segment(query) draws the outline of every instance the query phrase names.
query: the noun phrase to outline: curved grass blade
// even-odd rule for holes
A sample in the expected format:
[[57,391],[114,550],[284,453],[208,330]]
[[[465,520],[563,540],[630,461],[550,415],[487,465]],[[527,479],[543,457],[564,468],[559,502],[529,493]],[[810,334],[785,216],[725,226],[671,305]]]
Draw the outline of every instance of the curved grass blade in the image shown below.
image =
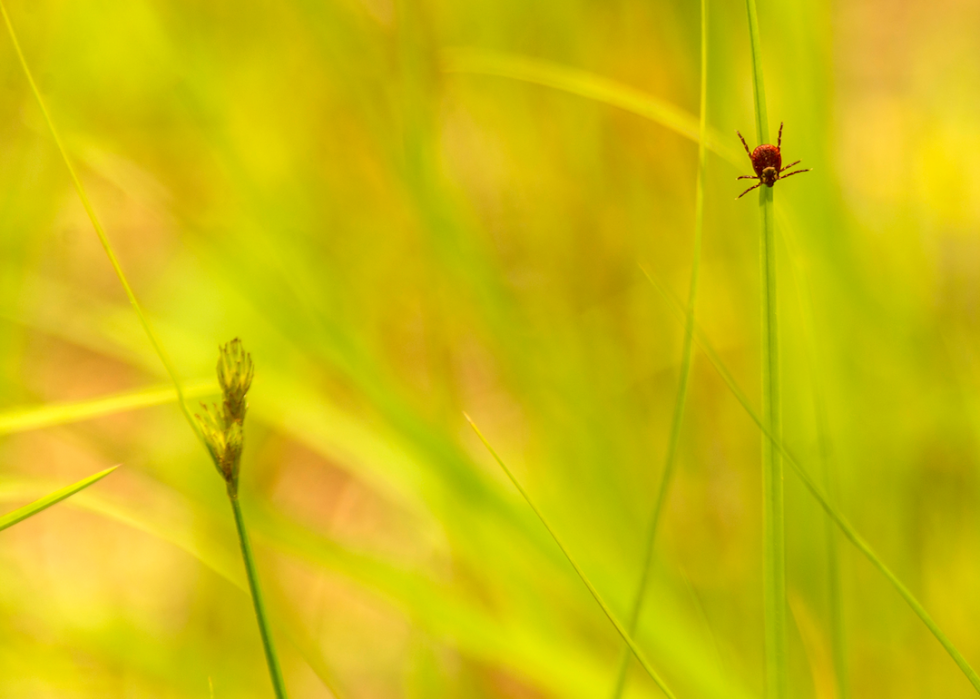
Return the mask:
[[[197,438],[213,458],[213,453],[198,424],[192,416],[186,404],[186,397],[174,365],[143,311],[120,265],[109,240],[91,204],[69,157],[33,77],[21,48],[4,3],[0,0],[0,10],[21,65],[72,180],[78,195],[104,250],[151,345],[163,364],[174,386],[182,413]],[[249,574],[250,587],[261,632],[272,682],[278,699],[285,699],[287,695],[276,655],[268,629],[269,625],[258,589],[256,576],[239,510],[235,509],[235,516],[239,526],[244,562]]]
[[[824,493],[820,487],[783,443],[769,431],[714,349],[711,342],[700,328],[696,326],[695,337],[698,345],[705,353],[734,396],[767,439],[779,452],[828,516],[848,539],[890,583],[940,643],[970,682],[980,694],[980,677],[960,652],[940,628],[913,594],[876,554],[870,545],[857,531]],[[685,312],[682,305],[673,296],[670,291],[641,266],[646,277],[668,302],[672,311],[683,321]]]
[[69,174],[78,196],[117,277],[151,344],[154,351],[160,359],[173,383],[178,396],[178,401],[185,418],[198,438],[203,444],[203,438],[186,404],[186,397],[175,367],[157,336],[136,297],[121,267],[106,233],[99,220],[71,161],[24,56],[4,2],[0,0],[0,10],[20,64],[50,132]]
[[[468,48],[453,48],[443,52],[443,71],[453,73],[480,74],[507,78],[549,87],[620,108],[651,120],[670,130],[695,142],[700,142],[699,118],[669,102],[624,84],[589,72],[526,56]],[[728,139],[715,129],[707,127],[705,144],[708,149],[734,165],[744,166],[744,155],[728,144]]]
[[578,565],[558,536],[538,509],[510,470],[504,463],[492,447],[469,415],[464,412],[464,416],[474,431],[495,460],[547,530],[611,623],[649,675],[665,695],[673,699],[677,699],[647,659],[632,637],[614,616],[611,611],[583,571]]
[[[95,418],[168,403],[178,400],[178,395],[173,387],[163,386],[118,393],[81,401],[61,402],[14,409],[0,412],[0,435],[11,434],[78,422]],[[218,388],[214,381],[198,381],[185,386],[184,395],[188,398],[202,398],[218,394]]]
[[0,517],[0,531],[10,527],[52,506],[78,492],[92,485],[116,470],[119,466],[113,466],[54,492],[12,512]]
[[[630,635],[635,635],[651,570],[658,525],[672,479],[692,364],[695,311],[700,265],[704,215],[704,192],[706,176],[707,102],[707,43],[708,39],[707,0],[701,0],[701,54],[699,143],[695,199],[695,218],[693,256],[685,324],[680,375],[663,471],[656,501],[645,541],[644,557],[639,582],[630,611],[627,628]],[[626,687],[630,660],[629,649],[625,649],[621,662],[612,699],[621,699]]]

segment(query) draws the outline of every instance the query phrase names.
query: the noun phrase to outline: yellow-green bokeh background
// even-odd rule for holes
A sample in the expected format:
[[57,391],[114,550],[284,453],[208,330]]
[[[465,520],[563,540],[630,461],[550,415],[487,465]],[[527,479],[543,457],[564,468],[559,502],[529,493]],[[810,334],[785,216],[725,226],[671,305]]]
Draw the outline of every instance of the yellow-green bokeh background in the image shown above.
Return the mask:
[[[510,464],[618,615],[624,618],[640,567],[644,532],[661,474],[680,364],[681,327],[640,266],[682,296],[691,270],[697,145],[658,123],[593,100],[518,80],[446,70],[450,48],[538,58],[617,81],[696,115],[700,51],[698,3],[669,0],[210,0],[8,0],[8,9],[42,92],[133,286],[187,382],[209,382],[219,342],[241,335],[257,362],[242,486],[291,697],[344,697],[605,697],[610,693],[621,649],[617,636],[550,539],[464,423],[467,410]],[[786,121],[784,151],[815,171],[778,185],[785,439],[811,473],[822,473],[814,395],[823,396],[841,509],[915,593],[969,660],[980,665],[979,429],[980,169],[980,5],[964,0],[759,1],[771,130]],[[14,432],[3,420],[33,406],[160,387],[167,380],[95,237],[5,33],[0,35],[0,410],[0,512],[116,462],[125,467],[84,494],[0,534],[0,697],[207,697],[210,676],[218,699],[272,696],[222,483],[173,403],[84,420],[68,409],[56,425]],[[697,354],[673,484],[638,640],[681,699],[762,697],[761,434],[701,353]],[[848,683],[855,697],[967,697],[974,692],[944,651],[881,576],[841,539]],[[699,320],[741,386],[759,404],[759,211],[752,196],[735,202],[741,169],[712,154],[708,163]],[[797,480],[786,475],[792,697],[833,697],[825,519]],[[755,142],[747,20],[741,0],[710,0],[709,122],[737,148],[736,127]],[[636,666],[628,697],[659,696]]]

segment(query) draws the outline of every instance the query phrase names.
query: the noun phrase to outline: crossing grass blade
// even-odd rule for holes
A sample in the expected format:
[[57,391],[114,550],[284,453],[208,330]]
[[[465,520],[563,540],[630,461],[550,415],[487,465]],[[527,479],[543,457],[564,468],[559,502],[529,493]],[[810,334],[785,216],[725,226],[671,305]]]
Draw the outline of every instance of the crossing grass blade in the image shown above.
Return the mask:
[[630,634],[615,617],[599,593],[571,555],[566,547],[516,478],[489,443],[470,416],[464,412],[464,416],[481,441],[538,518],[551,536],[599,606],[645,670],[666,696],[675,699],[675,696],[647,659]]
[[[536,84],[576,95],[628,111],[650,120],[696,143],[701,142],[699,117],[688,112],[668,101],[619,82],[587,71],[575,69],[556,63],[522,55],[467,48],[455,48],[444,51],[442,67],[445,72],[451,73],[488,75]],[[710,126],[706,126],[705,147],[734,165],[744,166],[744,155],[727,143],[731,140]]]
[[99,481],[116,470],[118,465],[99,472],[77,482],[56,491],[8,514],[0,517],[0,531],[10,527],[35,515]]
[[[722,378],[733,395],[772,446],[780,453],[830,519],[835,523],[842,533],[869,561],[885,578],[906,602],[948,653],[978,693],[980,693],[980,677],[961,653],[946,635],[913,594],[878,556],[867,541],[862,537],[804,468],[800,462],[774,434],[769,430],[727,368],[703,331],[696,327],[695,336],[697,343]],[[647,270],[641,267],[646,277],[665,299],[676,316],[683,321],[685,312],[680,302],[676,300],[669,290]]]

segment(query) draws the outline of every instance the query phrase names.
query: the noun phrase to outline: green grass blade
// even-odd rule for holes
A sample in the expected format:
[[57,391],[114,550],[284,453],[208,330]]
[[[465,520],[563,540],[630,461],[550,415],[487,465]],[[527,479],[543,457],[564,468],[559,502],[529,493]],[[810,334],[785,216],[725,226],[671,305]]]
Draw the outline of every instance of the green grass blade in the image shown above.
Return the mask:
[[757,135],[759,144],[769,143],[768,128],[768,121],[761,52],[761,44],[755,0],[746,0],[753,70],[753,93],[754,97]]
[[[781,454],[768,439],[763,439],[764,576],[765,641],[767,696],[773,699],[782,699],[787,696],[786,625],[785,534],[783,472]],[[773,187],[761,186],[759,196],[761,225],[762,325],[762,410],[763,420],[777,440],[781,438],[781,402],[779,354],[778,308],[774,230]],[[762,64],[761,46],[755,0],[746,0],[751,47],[757,139],[758,144],[769,143],[768,122]]]
[[[0,412],[0,435],[16,433],[73,423],[142,408],[166,404],[179,399],[175,389],[169,386],[164,386],[119,393],[81,401],[63,402],[14,409]],[[199,381],[187,385],[183,391],[186,398],[203,398],[219,393],[215,381]]]
[[[704,215],[704,192],[706,176],[707,100],[708,42],[707,0],[701,0],[701,49],[699,141],[695,199],[695,218],[693,255],[679,381],[661,481],[645,541],[644,557],[639,583],[631,606],[627,629],[631,636],[636,633],[651,569],[658,526],[673,476],[692,363],[695,310],[700,266]],[[621,659],[613,699],[621,699],[626,687],[630,660],[629,649],[625,650]]]
[[732,140],[711,127],[706,127],[707,140],[700,139],[699,118],[669,102],[632,87],[587,71],[575,69],[555,63],[521,55],[466,48],[455,48],[444,51],[442,65],[444,72],[488,75],[532,83],[563,91],[623,109],[648,119],[694,142],[705,142],[706,148],[736,166],[743,167],[745,158],[742,153],[727,143]]
[[230,497],[242,554],[245,565],[249,586],[272,682],[277,699],[287,699],[287,694],[279,663],[259,581],[257,567],[255,563],[248,534],[237,494]]
[[137,299],[123,271],[106,233],[99,220],[80,180],[34,79],[20,45],[4,2],[0,0],[0,9],[9,35],[21,66],[51,134],[70,176],[75,189],[115,273],[141,325],[155,352],[163,364],[177,392],[179,405],[186,419],[199,439],[203,440],[197,425],[186,404],[186,397],[174,365],[162,345]]
[[[768,695],[774,699],[782,699],[787,696],[786,635],[787,600],[786,595],[784,495],[784,476],[781,454],[769,439],[763,438],[762,452],[763,470],[764,546],[764,582],[767,673],[769,685]],[[775,243],[773,219],[773,188],[765,186],[760,188],[760,211],[762,218],[761,262],[763,278],[761,303],[763,319],[762,328],[762,416],[770,432],[778,441],[782,436],[778,314]]]
[[649,662],[630,634],[615,617],[596,589],[576,562],[558,536],[516,478],[489,443],[473,420],[468,415],[463,413],[467,420],[474,431],[495,460],[544,526],[611,623],[649,675],[666,696],[675,699],[675,696]]
[[[980,694],[980,677],[911,592],[877,555],[870,546],[824,493],[821,488],[780,440],[767,427],[751,405],[746,395],[738,385],[701,329],[697,327],[695,335],[698,345],[705,353],[734,396],[770,443],[777,449],[810,493],[843,534],[891,584],[945,649],[976,690]],[[675,314],[683,321],[684,313],[682,305],[673,296],[670,291],[646,270],[641,267],[648,279],[664,297]]]
[[39,499],[4,516],[0,517],[0,531],[10,527],[26,519],[35,515],[53,505],[88,487],[107,476],[119,467],[115,466],[99,472],[66,487],[53,492],[46,496]]

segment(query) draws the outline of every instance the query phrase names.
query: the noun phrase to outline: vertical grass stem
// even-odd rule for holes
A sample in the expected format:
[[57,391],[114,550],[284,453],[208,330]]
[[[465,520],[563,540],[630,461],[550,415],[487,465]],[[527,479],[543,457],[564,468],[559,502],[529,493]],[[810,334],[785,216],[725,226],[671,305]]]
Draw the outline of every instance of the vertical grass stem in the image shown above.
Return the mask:
[[[685,323],[680,374],[664,467],[653,512],[645,540],[644,556],[639,583],[631,606],[627,629],[630,635],[635,635],[638,625],[652,564],[657,531],[673,475],[692,365],[696,301],[699,277],[704,217],[704,194],[706,174],[707,114],[707,83],[708,33],[707,0],[701,0],[701,51],[700,106],[698,157],[695,196],[695,216],[693,254],[688,300],[688,310]],[[626,647],[623,651],[612,699],[620,699],[625,691],[631,657],[630,649]]]
[[277,699],[287,699],[285,685],[277,656],[261,590],[256,566],[237,493],[229,493],[229,497],[234,514],[241,549],[257,620],[270,675]]
[[[767,695],[770,699],[783,699],[787,696],[785,543],[783,467],[780,453],[768,439],[763,439],[764,575],[765,639]],[[773,187],[761,186],[759,195],[761,222],[762,326],[762,419],[776,440],[781,439],[781,419],[778,326],[778,308],[774,230]],[[756,124],[759,144],[769,143],[768,121],[762,63],[760,34],[755,0],[746,0],[752,59]]]

